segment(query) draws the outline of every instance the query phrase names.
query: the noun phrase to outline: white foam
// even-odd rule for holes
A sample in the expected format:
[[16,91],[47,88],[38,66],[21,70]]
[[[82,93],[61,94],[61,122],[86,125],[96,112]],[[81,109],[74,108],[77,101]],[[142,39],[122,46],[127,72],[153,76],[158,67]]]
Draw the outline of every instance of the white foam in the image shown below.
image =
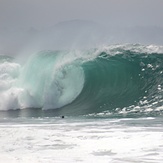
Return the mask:
[[14,84],[17,79],[17,78],[19,74],[20,65],[16,63],[8,62],[4,62],[0,64],[0,98],[0,110],[4,110],[15,109],[19,108],[18,102],[18,98],[17,98],[19,90],[18,89],[13,87]]
[[56,162],[88,162],[106,163],[111,162],[117,163],[126,162],[153,162],[162,163],[163,141],[162,142],[163,135],[162,120],[158,118],[154,119],[139,119],[139,124],[137,119],[126,120],[122,118],[123,123],[119,121],[112,121],[115,119],[107,120],[98,119],[90,120],[85,120],[87,119],[79,120],[48,120],[49,124],[44,123],[44,120],[32,122],[32,119],[26,120],[25,124],[15,123],[1,124],[0,127],[0,154],[1,162],[9,162],[20,163],[24,162],[41,163],[47,162],[51,163]]
[[20,90],[17,88],[11,88],[5,91],[0,93],[1,98],[0,101],[0,109],[3,110],[19,109],[20,108],[18,98],[18,94],[19,96]]
[[114,55],[122,53],[124,51],[128,51],[128,50],[132,52],[139,53],[143,53],[150,54],[155,53],[162,54],[163,52],[163,46],[159,45],[149,45],[133,44],[117,44],[113,45],[104,45],[99,48],[97,49],[99,50],[97,50],[100,55],[101,52],[105,52],[110,55]]

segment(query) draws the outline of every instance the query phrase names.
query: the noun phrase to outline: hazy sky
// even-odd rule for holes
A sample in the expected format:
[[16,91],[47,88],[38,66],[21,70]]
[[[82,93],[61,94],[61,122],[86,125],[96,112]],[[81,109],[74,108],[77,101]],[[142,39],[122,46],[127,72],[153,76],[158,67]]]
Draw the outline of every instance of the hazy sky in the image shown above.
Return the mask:
[[83,19],[92,20],[104,24],[115,26],[163,26],[163,0],[0,0],[0,27],[31,27],[31,26],[39,28],[45,27],[52,26],[58,22],[67,20],[76,19]]
[[[101,44],[128,43],[157,44],[162,44],[163,40],[163,0],[0,0],[0,54],[17,54],[30,49],[42,50],[47,49],[56,49],[78,47],[86,46],[91,47]],[[59,31],[56,30],[56,24],[64,21],[71,26],[67,27],[64,22],[59,24]],[[90,29],[85,28],[87,25],[94,28]],[[81,28],[82,27],[81,23],[85,24],[85,27]],[[79,20],[74,22],[68,20]],[[93,26],[90,26],[91,22]]]

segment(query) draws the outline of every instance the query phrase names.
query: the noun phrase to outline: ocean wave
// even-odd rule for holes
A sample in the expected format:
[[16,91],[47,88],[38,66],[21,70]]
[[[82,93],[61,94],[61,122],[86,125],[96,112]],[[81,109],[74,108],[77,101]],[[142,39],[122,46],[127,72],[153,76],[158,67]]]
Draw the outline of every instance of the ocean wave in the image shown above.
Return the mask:
[[27,62],[23,65],[15,62],[4,57],[0,57],[0,93],[1,97],[0,104],[0,109],[3,110],[30,108],[42,108],[43,110],[52,109],[58,109],[63,111],[63,113],[76,114],[85,114],[105,112],[105,111],[114,112],[118,110],[122,111],[127,107],[129,111],[137,107],[140,111],[146,108],[152,108],[153,109],[162,107],[163,101],[163,93],[162,89],[163,83],[162,77],[163,71],[163,46],[150,45],[146,46],[137,44],[126,44],[124,45],[112,45],[88,50],[56,51],[43,51],[31,56]]

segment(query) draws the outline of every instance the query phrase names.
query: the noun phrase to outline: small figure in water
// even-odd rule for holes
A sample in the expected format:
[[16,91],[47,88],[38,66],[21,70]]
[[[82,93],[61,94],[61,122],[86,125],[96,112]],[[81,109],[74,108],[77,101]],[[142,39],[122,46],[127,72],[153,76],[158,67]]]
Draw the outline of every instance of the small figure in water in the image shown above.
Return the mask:
[[64,117],[65,116],[61,116],[62,120]]

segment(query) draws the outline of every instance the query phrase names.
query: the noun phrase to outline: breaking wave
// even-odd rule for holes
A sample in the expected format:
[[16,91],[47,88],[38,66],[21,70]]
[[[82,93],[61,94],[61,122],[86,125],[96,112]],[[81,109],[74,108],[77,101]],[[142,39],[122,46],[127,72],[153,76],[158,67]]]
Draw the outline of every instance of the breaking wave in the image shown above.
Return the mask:
[[163,93],[162,89],[163,83],[163,47],[151,45],[149,46],[125,44],[127,45],[113,45],[95,49],[88,50],[56,51],[43,51],[31,56],[29,60],[23,65],[16,63],[14,58],[3,56],[0,57],[0,110],[9,110],[31,108],[40,108],[44,110],[52,109],[59,110],[64,114],[73,114],[77,115],[82,114],[87,114],[107,112],[132,111],[140,112],[146,110],[155,110],[162,109],[163,99]]

